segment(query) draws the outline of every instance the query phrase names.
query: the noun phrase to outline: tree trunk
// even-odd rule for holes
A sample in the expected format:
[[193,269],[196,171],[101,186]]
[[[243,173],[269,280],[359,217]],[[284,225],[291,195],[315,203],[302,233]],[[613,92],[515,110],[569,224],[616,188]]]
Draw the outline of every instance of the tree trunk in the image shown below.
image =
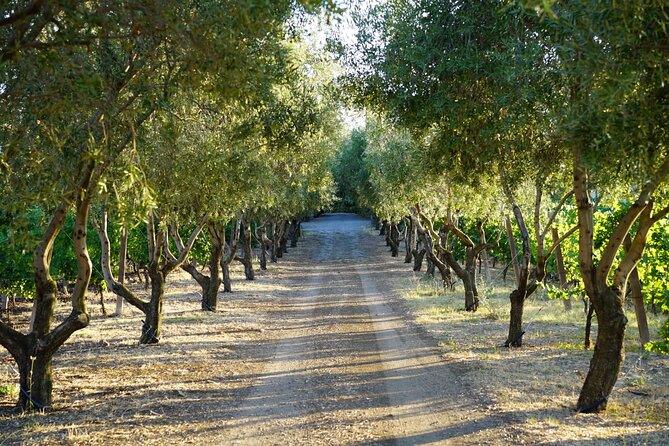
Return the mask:
[[[180,267],[190,274],[200,286],[202,290],[201,295],[202,295],[201,306],[202,310],[216,312],[218,294],[221,282],[220,264],[223,253],[225,223],[211,220],[207,222],[207,230],[210,241],[210,246],[208,262],[209,276],[200,272],[194,262],[184,262]],[[172,235],[180,251],[185,249],[182,240],[174,229]]]
[[390,247],[392,257],[398,257],[399,253],[399,232],[397,224],[392,223],[389,225],[389,229],[387,239],[388,243]]
[[6,313],[9,321],[9,296],[5,293],[0,293],[0,321],[4,318]]
[[[245,273],[245,278],[250,281],[255,279],[255,274],[253,266],[252,238],[251,225],[251,221],[245,218],[242,222],[241,233],[241,237],[244,260],[243,264]],[[295,237],[297,237],[297,228],[295,231]]]
[[595,347],[589,370],[577,403],[578,412],[599,412],[606,409],[608,398],[617,380],[624,357],[624,335],[627,322],[622,306],[623,298],[621,291],[611,287],[599,291],[593,302],[598,321],[598,329]]
[[426,251],[423,247],[420,251],[416,250],[414,251],[413,256],[414,260],[413,271],[417,272],[421,270]]
[[380,220],[376,215],[372,214],[371,217],[371,222],[374,229],[378,231],[380,230],[380,226],[381,226]]
[[291,224],[290,237],[291,245],[290,243],[291,248],[293,248],[297,247],[298,241],[298,227],[298,223],[295,219]]
[[209,277],[203,276],[205,280],[198,280],[202,288],[202,310],[215,312],[217,308],[218,294],[220,288],[221,280],[220,265],[224,250],[224,245],[225,241],[224,237],[225,225],[221,223],[210,223],[207,225],[211,243],[209,261]]
[[426,274],[432,277],[434,277],[436,268],[431,256],[427,256],[427,261]]
[[82,181],[80,191],[76,199],[76,208],[74,230],[74,250],[77,257],[77,280],[71,296],[72,311],[68,317],[56,327],[51,329],[57,294],[57,286],[49,272],[55,239],[62,228],[71,202],[64,201],[55,212],[35,253],[33,261],[36,289],[30,332],[27,336],[13,330],[0,321],[0,340],[18,363],[20,387],[18,406],[25,410],[42,409],[51,405],[53,381],[51,363],[54,354],[74,332],[87,326],[90,320],[87,310],[85,298],[92,271],[92,265],[87,248],[87,226],[90,196],[89,188],[93,167],[92,163]]
[[288,252],[288,240],[287,233],[289,225],[287,222],[283,222],[281,226],[282,230],[281,229],[280,244],[280,251],[279,249],[280,254],[279,257],[283,257],[283,253],[284,254]]
[[637,268],[634,268],[630,275],[629,279],[631,290],[631,297],[633,304],[637,321],[640,341],[642,346],[651,341],[650,340],[650,336],[646,312],[644,305],[641,285]]
[[287,251],[287,245],[285,236],[286,234],[286,225],[285,221],[280,221],[282,222],[276,224],[274,233],[272,253],[273,257],[272,261],[276,262],[278,258],[283,258],[283,254]]
[[404,263],[411,264],[414,258],[414,254],[417,248],[417,229],[410,219],[406,218],[405,223],[406,225],[410,225],[410,229],[407,228],[405,240],[405,258]]
[[[627,322],[623,307],[628,278],[642,256],[648,233],[653,224],[666,216],[669,211],[668,206],[653,214],[654,203],[652,196],[656,189],[669,174],[669,160],[665,160],[657,171],[652,181],[647,181],[639,191],[638,198],[619,220],[599,255],[599,261],[596,267],[593,261],[594,245],[594,207],[590,196],[588,172],[581,152],[575,148],[573,164],[574,194],[577,202],[579,234],[579,265],[586,292],[597,316],[598,326],[597,339],[588,374],[581,391],[577,404],[579,412],[599,412],[606,409],[608,399],[618,376],[624,356],[624,335]],[[633,225],[637,226],[633,239],[615,269],[613,267],[620,250]],[[608,284],[609,276],[612,276],[612,285]]]
[[157,260],[149,262],[148,271],[151,283],[151,298],[146,307],[145,321],[143,321],[142,332],[139,342],[141,344],[154,344],[159,342],[161,334],[162,322],[162,313],[165,284],[165,276],[158,266]]
[[459,275],[463,283],[465,294],[465,309],[469,312],[476,312],[480,304],[476,282],[476,256],[474,252],[468,252],[464,270],[465,275]]
[[[455,281],[452,275],[452,269],[449,263],[450,259],[448,257],[448,227],[446,225],[440,229],[438,242],[441,248],[437,253],[437,258],[440,262],[435,262],[440,272],[444,288],[453,291],[454,289]],[[455,261],[454,258],[451,260]]]
[[588,308],[588,300],[584,298],[584,302],[586,307],[585,313],[586,311],[586,321],[584,333],[584,349],[589,349],[591,345],[591,335],[592,319],[594,311],[594,306],[590,305]]
[[[489,263],[489,259],[488,250],[484,248],[481,252],[481,260],[483,264],[483,271],[486,279],[486,283],[491,284],[492,280]],[[487,243],[485,236],[485,233],[483,233],[481,238],[480,243],[484,245]]]
[[511,260],[517,284],[520,279],[520,271],[518,263],[518,257],[515,239],[513,233],[511,222],[507,215],[505,222],[510,251]]
[[[113,287],[113,279],[111,269],[111,264],[110,257],[111,249],[108,234],[108,215],[107,210],[103,208],[101,217],[99,222],[95,221],[97,228],[97,232],[101,245],[101,267],[106,286],[108,290],[112,291]],[[117,296],[117,301],[119,298],[122,300],[121,296]]]
[[[202,229],[208,222],[208,214],[205,213],[191,234],[186,245],[182,242],[175,224],[172,225],[172,236],[179,250],[179,257],[174,257],[170,251],[167,229],[159,224],[157,234],[153,216],[151,214],[147,226],[147,240],[149,256],[149,261],[147,272],[151,286],[151,299],[147,302],[139,298],[123,284],[117,282],[113,282],[113,290],[117,295],[121,295],[128,303],[134,306],[145,314],[139,344],[154,344],[159,342],[161,334],[162,311],[166,278],[169,273],[180,267],[184,268],[189,253]],[[106,272],[105,277],[112,276]]]
[[[536,288],[536,282],[543,279],[543,269],[536,268],[535,271],[536,276],[532,286],[528,287],[528,282],[530,274],[530,269],[531,251],[529,233],[526,226],[524,217],[518,205],[514,202],[512,207],[515,219],[520,233],[522,246],[522,261],[518,265],[516,253],[514,259],[514,268],[518,268],[516,288],[509,296],[511,306],[510,311],[509,334],[504,346],[511,347],[522,347],[522,337],[524,332],[522,328],[523,321],[524,305],[527,298],[533,293]],[[507,217],[507,230],[509,237],[509,242],[512,252],[515,253],[515,240],[513,240],[513,234],[510,220]],[[538,255],[543,256],[543,244],[538,243]],[[539,190],[537,194],[539,206],[541,193]]]
[[224,264],[222,268],[223,284],[223,292],[227,292],[228,293],[232,292],[231,279],[230,275],[229,264]]
[[272,235],[271,240],[271,245],[270,258],[271,262],[276,263],[279,257],[279,236],[278,231],[279,233],[278,224],[276,223],[272,223],[272,227],[271,232]]
[[522,347],[522,337],[524,333],[522,326],[525,298],[526,300],[525,292],[515,289],[510,295],[510,301],[511,305],[509,330],[507,339],[504,345],[507,347]]
[[232,228],[229,243],[225,244],[225,229],[223,229],[222,234],[223,245],[226,249],[221,260],[221,265],[223,277],[223,282],[224,292],[232,292],[231,279],[229,267],[235,257],[240,236],[241,224],[241,220],[237,219],[236,223]]
[[267,235],[267,228],[268,224],[264,223],[260,228],[260,259],[259,261],[261,270],[267,270],[267,264],[268,252],[267,252],[269,244],[269,239]]
[[[630,274],[628,279],[631,290],[631,297],[634,308],[638,326],[639,336],[642,347],[647,343],[650,342],[650,336],[646,312],[643,300],[642,286],[639,277],[638,270],[635,266]],[[627,251],[628,253],[632,245],[632,239],[628,232],[625,238],[623,245],[626,253]]]
[[380,236],[385,236],[387,231],[387,225],[386,221],[383,221],[380,228],[379,233]]
[[[554,243],[556,245],[555,252],[555,257],[557,269],[558,276],[561,290],[564,290],[568,288],[566,273],[564,265],[563,258],[559,241],[559,236],[557,228],[554,227],[551,229],[553,245]],[[571,297],[566,298],[568,299],[564,299],[564,306],[566,311],[570,311],[572,308],[572,304]]]
[[[123,227],[120,242],[119,261],[118,282],[122,284],[125,282],[125,277],[127,254],[128,235],[128,231],[126,227]],[[116,307],[114,315],[118,316],[122,316],[123,312],[123,304],[124,300],[121,296],[117,296],[116,303]]]
[[53,374],[52,373],[52,360],[53,354],[47,354],[35,355],[31,353],[37,350],[37,340],[33,338],[30,342],[18,361],[20,391],[17,406],[24,410],[42,410],[52,405]]

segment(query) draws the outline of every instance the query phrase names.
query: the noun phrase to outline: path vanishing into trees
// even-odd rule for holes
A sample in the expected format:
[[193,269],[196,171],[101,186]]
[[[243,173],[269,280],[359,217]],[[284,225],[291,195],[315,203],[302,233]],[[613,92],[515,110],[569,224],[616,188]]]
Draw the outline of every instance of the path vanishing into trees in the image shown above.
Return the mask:
[[291,255],[294,275],[290,280],[291,295],[275,309],[271,329],[275,348],[268,363],[240,404],[232,411],[224,429],[226,440],[235,444],[450,444],[507,444],[513,440],[513,431],[507,430],[508,422],[503,415],[486,410],[485,398],[462,385],[455,371],[441,358],[432,341],[411,322],[399,301],[398,290],[393,285],[393,269],[402,266],[381,251],[382,239],[371,232],[367,221],[351,214],[329,214],[304,224],[305,236],[299,253]]

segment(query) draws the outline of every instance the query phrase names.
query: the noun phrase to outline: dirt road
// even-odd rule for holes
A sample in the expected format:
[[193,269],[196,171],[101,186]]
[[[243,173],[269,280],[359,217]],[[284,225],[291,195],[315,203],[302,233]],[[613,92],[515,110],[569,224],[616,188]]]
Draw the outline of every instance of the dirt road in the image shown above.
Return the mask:
[[242,402],[225,421],[225,441],[234,444],[349,444],[353,445],[382,444],[507,444],[513,440],[513,432],[506,429],[506,419],[485,409],[484,400],[462,385],[456,374],[441,358],[430,340],[407,319],[394,286],[393,274],[410,269],[383,252],[381,238],[371,233],[367,221],[348,213],[324,216],[304,224],[305,236],[298,249],[290,252],[288,269],[293,273],[286,286],[290,293],[272,312],[272,337],[275,341],[271,359]]

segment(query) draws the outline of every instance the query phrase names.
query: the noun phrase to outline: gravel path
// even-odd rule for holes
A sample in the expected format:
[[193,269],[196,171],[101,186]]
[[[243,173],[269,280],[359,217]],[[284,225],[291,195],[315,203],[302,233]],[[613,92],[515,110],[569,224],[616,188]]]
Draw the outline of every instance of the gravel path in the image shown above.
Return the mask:
[[511,421],[486,409],[484,399],[461,384],[456,373],[443,360],[429,338],[408,320],[392,282],[393,269],[408,268],[382,251],[382,239],[369,231],[367,221],[350,214],[331,214],[304,224],[305,236],[299,248],[290,253],[286,268],[294,273],[288,283],[286,296],[272,312],[271,336],[275,347],[270,360],[239,406],[230,412],[222,440],[237,445],[304,444],[394,445],[435,444],[508,444],[515,436],[507,427]]

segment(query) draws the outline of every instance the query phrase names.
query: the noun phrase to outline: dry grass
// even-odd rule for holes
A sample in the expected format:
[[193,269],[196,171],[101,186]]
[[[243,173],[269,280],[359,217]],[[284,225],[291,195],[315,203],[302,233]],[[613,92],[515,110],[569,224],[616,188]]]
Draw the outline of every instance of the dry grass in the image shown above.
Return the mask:
[[[584,324],[585,318],[582,302],[574,302],[572,311],[565,311],[563,302],[548,299],[542,291],[527,301],[524,319],[526,332],[521,349],[510,349],[502,347],[508,330],[509,287],[498,281],[491,287],[481,286],[483,305],[476,314],[463,311],[462,291],[445,292],[431,279],[419,273],[408,281],[404,297],[416,319],[438,339],[445,360],[459,365],[466,382],[490,396],[497,410],[517,414],[519,428],[536,438],[542,438],[545,444],[580,444],[585,441],[594,444],[669,444],[669,357],[645,353],[638,342],[636,321],[633,310],[628,312],[629,323],[626,335],[626,359],[605,415],[575,415],[575,403],[587,371],[592,352],[583,349]],[[655,334],[662,322],[662,317],[649,315],[651,331]],[[596,335],[596,322],[593,322],[593,341]]]
[[[70,339],[54,359],[54,410],[45,414],[17,414],[10,411],[16,398],[17,371],[6,351],[0,348],[0,444],[59,444],[164,444],[167,437],[174,444],[201,444],[208,440],[244,397],[273,352],[267,344],[270,334],[260,327],[272,327],[271,312],[287,294],[286,280],[301,274],[286,268],[261,273],[255,282],[243,282],[241,268],[235,267],[232,295],[222,295],[223,304],[218,315],[200,312],[198,288],[186,275],[176,275],[169,282],[163,340],[156,346],[137,346],[142,315],[131,308],[123,318],[103,318],[97,299],[91,301],[92,325]],[[509,289],[500,284],[484,290],[484,306],[476,313],[464,312],[462,292],[444,293],[433,283],[397,260],[387,268],[388,293],[404,292],[404,297],[416,320],[439,340],[444,360],[452,364],[469,387],[482,394],[492,410],[510,414],[519,437],[540,444],[669,444],[669,358],[643,354],[637,343],[633,311],[628,315],[627,358],[606,415],[575,415],[574,407],[592,352],[581,350],[584,316],[578,302],[570,313],[564,311],[560,302],[551,301],[539,294],[528,302],[525,315],[526,333],[522,349],[501,348],[507,333]],[[59,306],[59,318],[67,314],[67,303]],[[650,319],[655,331],[660,319]],[[26,319],[30,309],[24,309],[20,316]],[[110,295],[106,308],[114,307]]]
[[[252,350],[255,357],[263,357],[266,334],[260,327],[265,325],[263,307],[272,303],[284,291],[272,271],[261,273],[254,282],[244,282],[241,268],[235,267],[234,271],[233,294],[222,294],[219,313],[201,312],[197,285],[185,274],[179,273],[170,279],[166,298],[163,334],[160,344],[150,346],[138,345],[142,315],[139,311],[127,307],[123,318],[102,316],[97,296],[89,302],[92,321],[90,326],[74,335],[60,350],[54,359],[54,407],[47,413],[19,414],[12,409],[17,397],[18,372],[6,351],[0,351],[0,444],[36,444],[45,445],[80,444],[162,444],[165,438],[178,439],[177,443],[197,443],[198,435],[212,430],[250,385],[262,364],[246,360]],[[67,303],[61,303],[58,310],[59,318],[67,313]],[[112,310],[114,299],[110,294],[105,307]],[[142,287],[135,284],[136,291],[144,293]]]

